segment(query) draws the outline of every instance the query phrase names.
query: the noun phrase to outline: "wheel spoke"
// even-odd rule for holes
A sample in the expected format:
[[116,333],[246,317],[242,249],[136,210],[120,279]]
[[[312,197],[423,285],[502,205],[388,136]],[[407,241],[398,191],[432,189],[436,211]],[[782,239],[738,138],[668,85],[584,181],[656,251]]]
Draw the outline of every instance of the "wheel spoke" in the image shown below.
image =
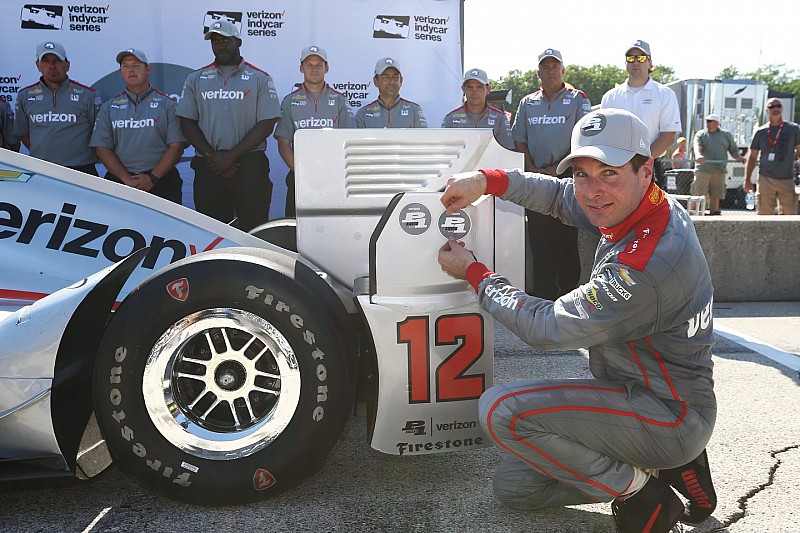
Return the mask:
[[275,396],[279,396],[279,391],[268,389],[254,385],[252,388],[257,391],[267,393]]
[[214,355],[215,356],[221,355],[217,351],[211,338],[211,335],[209,330],[207,330],[203,333],[206,339],[208,346],[209,349],[212,355],[212,360]]
[[196,364],[201,365],[204,367],[208,366],[209,361],[205,360],[196,359],[191,357],[183,356],[182,358],[182,362],[187,362]]
[[177,378],[183,378],[190,379],[198,381],[205,383],[205,374],[191,374],[184,372],[179,372],[175,374]]

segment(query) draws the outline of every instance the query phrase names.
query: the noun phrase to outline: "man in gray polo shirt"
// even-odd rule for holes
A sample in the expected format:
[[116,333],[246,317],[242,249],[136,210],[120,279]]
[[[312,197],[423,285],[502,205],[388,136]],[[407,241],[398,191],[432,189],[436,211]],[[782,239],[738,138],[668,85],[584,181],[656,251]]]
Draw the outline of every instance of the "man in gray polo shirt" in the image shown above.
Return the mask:
[[192,73],[187,77],[177,111],[184,135],[195,148],[196,155],[190,164],[195,171],[194,200],[197,210],[224,222],[230,222],[237,216],[239,228],[248,231],[268,220],[272,186],[269,176],[269,161],[264,152],[267,138],[272,132],[280,113],[279,101],[273,80],[267,73],[244,61],[240,54],[241,40],[238,28],[231,21],[219,20],[214,22],[204,38],[210,40],[215,62]]
[[19,139],[13,132],[14,116],[14,112],[10,105],[4,100],[0,100],[0,147],[14,151],[19,151],[20,145]]
[[302,50],[300,58],[300,70],[304,78],[303,84],[284,98],[281,104],[281,118],[274,135],[278,142],[279,153],[290,169],[286,177],[287,190],[284,217],[295,217],[294,155],[293,138],[296,130],[311,128],[354,128],[354,118],[344,95],[327,85],[324,78],[329,69],[326,51],[320,47],[313,45]]
[[491,91],[488,76],[483,69],[471,69],[464,73],[462,88],[465,97],[464,105],[448,113],[443,119],[442,128],[485,128],[492,129],[496,140],[507,149],[514,150],[515,146],[511,136],[511,130],[507,115],[502,111],[487,104],[487,96]]
[[[573,171],[569,168],[559,175],[555,166],[570,153],[570,141],[573,128],[580,118],[591,111],[591,104],[587,96],[580,90],[566,87],[563,79],[565,68],[559,50],[548,48],[538,56],[538,74],[542,85],[540,89],[524,97],[520,102],[512,130],[516,150],[525,154],[525,171],[550,175],[565,179],[571,177]],[[527,215],[529,239],[533,255],[532,280],[528,289],[530,294],[553,301],[575,288],[578,284],[580,276],[580,261],[577,242],[577,231],[575,227],[564,225],[556,218],[528,210]]]
[[427,128],[427,123],[421,107],[415,103],[402,98],[398,95],[403,82],[399,63],[390,57],[386,57],[377,61],[373,80],[379,91],[379,97],[374,101],[360,109],[355,116],[357,127],[362,128]]
[[117,53],[116,60],[120,66],[120,73],[126,84],[126,90],[106,101],[100,109],[91,140],[90,145],[96,148],[97,155],[108,171],[104,178],[145,191],[180,204],[182,195],[182,180],[176,166],[183,152],[185,140],[175,113],[177,104],[167,95],[152,88],[149,82],[151,67],[143,51],[131,48]]
[[70,63],[63,45],[53,41],[48,41],[38,45],[36,51],[36,67],[42,75],[36,83],[20,90],[16,100],[16,114],[13,133],[22,140],[32,156],[93,175],[98,175],[95,166],[97,158],[89,143],[94,122],[101,103],[99,95],[92,89],[68,78]]

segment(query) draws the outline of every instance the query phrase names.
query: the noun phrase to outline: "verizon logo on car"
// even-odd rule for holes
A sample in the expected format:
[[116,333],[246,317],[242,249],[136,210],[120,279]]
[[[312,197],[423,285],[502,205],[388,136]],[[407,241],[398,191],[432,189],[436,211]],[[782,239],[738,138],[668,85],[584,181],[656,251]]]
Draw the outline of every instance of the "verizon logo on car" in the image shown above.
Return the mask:
[[243,100],[248,95],[250,91],[237,91],[218,89],[220,90],[206,91],[200,93],[204,100]]
[[137,120],[135,119],[123,119],[112,121],[112,127],[115,129],[123,129],[121,128],[136,129],[150,127],[154,127],[158,119],[148,118],[146,119]]
[[35,123],[58,122],[63,122],[76,123],[82,114],[83,113],[77,115],[70,113],[57,113],[49,112],[42,114],[33,114],[29,115],[31,121]]

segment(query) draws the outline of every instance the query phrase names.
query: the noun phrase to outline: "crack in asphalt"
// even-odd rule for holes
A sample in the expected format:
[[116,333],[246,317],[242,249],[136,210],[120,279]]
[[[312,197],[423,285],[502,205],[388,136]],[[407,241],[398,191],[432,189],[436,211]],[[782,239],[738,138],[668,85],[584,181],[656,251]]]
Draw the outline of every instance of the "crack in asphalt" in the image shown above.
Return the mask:
[[800,448],[800,444],[791,445],[779,450],[770,452],[770,454],[776,462],[770,469],[767,482],[766,482],[751,490],[746,494],[738,499],[738,505],[740,510],[727,519],[719,526],[709,531],[712,533],[727,530],[730,526],[745,517],[747,513],[747,507],[748,501],[760,492],[774,483],[775,474],[782,462],[777,456],[791,450]]

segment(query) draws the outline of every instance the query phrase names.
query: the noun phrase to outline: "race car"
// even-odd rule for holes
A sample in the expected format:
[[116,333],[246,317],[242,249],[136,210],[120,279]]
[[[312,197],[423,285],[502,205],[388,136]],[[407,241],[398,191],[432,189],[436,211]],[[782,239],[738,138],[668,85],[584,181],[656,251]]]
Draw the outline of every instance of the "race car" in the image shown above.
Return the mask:
[[443,274],[436,261],[437,250],[451,234],[468,245],[485,265],[508,274],[513,283],[524,284],[523,213],[519,207],[487,196],[461,212],[447,215],[438,198],[450,174],[480,168],[521,167],[521,156],[497,145],[490,130],[425,130],[301,130],[296,133],[297,219],[271,222],[249,234],[153,195],[13,152],[0,150],[0,419],[0,480],[63,475],[91,478],[114,461],[126,474],[174,499],[209,505],[238,504],[277,494],[315,473],[336,442],[357,401],[366,405],[370,446],[387,454],[410,455],[486,447],[477,418],[477,398],[492,384],[493,320],[479,308],[470,285]]

